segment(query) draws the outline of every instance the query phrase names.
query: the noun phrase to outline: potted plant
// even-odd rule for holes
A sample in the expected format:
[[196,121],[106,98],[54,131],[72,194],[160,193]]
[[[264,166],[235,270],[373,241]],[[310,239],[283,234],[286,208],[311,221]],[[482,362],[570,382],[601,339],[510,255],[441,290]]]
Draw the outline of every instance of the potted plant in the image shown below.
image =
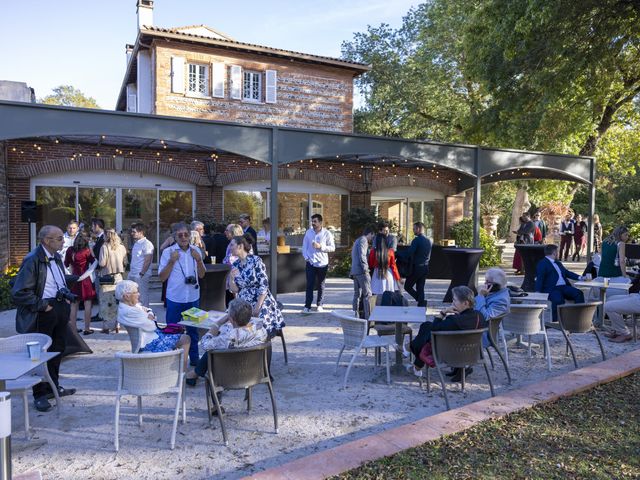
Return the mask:
[[499,217],[502,209],[498,204],[488,201],[480,203],[480,210],[482,219],[483,227],[487,233],[495,238],[497,230]]

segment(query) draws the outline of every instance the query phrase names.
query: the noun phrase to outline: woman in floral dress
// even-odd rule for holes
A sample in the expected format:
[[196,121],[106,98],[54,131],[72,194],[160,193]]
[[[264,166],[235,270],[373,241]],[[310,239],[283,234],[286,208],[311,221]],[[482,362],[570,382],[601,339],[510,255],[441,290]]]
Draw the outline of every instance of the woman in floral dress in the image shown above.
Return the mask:
[[244,236],[236,236],[230,241],[231,253],[238,258],[232,265],[229,284],[231,291],[241,298],[250,303],[253,309],[253,316],[258,317],[262,320],[265,328],[270,338],[274,337],[285,325],[284,319],[270,290],[265,266],[260,257],[256,255],[250,255],[251,245]]

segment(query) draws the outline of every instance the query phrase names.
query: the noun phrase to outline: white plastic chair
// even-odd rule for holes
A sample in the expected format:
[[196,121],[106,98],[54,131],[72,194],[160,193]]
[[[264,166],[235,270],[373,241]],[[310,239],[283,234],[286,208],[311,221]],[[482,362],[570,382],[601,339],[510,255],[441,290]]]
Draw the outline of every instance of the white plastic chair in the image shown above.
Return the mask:
[[367,320],[357,318],[355,312],[344,310],[334,310],[331,314],[339,319],[343,330],[344,342],[339,354],[336,364],[336,375],[342,354],[346,350],[354,349],[354,353],[346,371],[343,383],[343,388],[346,388],[347,380],[351,369],[360,351],[367,348],[375,348],[376,352],[381,348],[385,348],[386,352],[386,365],[387,383],[390,384],[389,346],[395,344],[395,338],[387,336],[367,335],[368,324]]
[[502,324],[504,330],[519,335],[527,335],[529,345],[528,354],[531,359],[531,335],[543,335],[545,352],[547,359],[548,370],[551,371],[551,356],[547,334],[542,316],[544,310],[548,306],[541,304],[511,304],[510,311],[504,318]]
[[130,395],[137,396],[138,425],[142,428],[142,396],[155,395],[166,393],[177,393],[177,398],[170,444],[170,448],[174,449],[179,412],[182,407],[182,422],[186,423],[186,404],[184,395],[185,375],[183,368],[185,354],[183,348],[167,352],[138,354],[134,353],[118,352],[115,355],[120,364],[118,386],[116,394],[115,425],[115,436],[114,440],[115,450],[119,451],[119,428],[120,400],[122,395]]
[[[60,399],[57,388],[50,376],[46,362],[20,378],[15,380],[6,381],[6,389],[11,392],[19,392],[22,396],[24,408],[24,422],[25,434],[28,440],[30,436],[29,410],[28,393],[29,389],[41,382],[46,381],[50,386],[54,395],[59,415],[60,407]],[[52,340],[48,335],[40,333],[27,333],[0,339],[0,352],[5,353],[23,353],[27,356],[27,342],[36,341],[40,343],[42,351],[47,351],[52,344]]]
[[131,353],[138,353],[141,347],[141,340],[140,329],[135,327],[131,327],[125,326],[126,331],[127,330],[131,344]]

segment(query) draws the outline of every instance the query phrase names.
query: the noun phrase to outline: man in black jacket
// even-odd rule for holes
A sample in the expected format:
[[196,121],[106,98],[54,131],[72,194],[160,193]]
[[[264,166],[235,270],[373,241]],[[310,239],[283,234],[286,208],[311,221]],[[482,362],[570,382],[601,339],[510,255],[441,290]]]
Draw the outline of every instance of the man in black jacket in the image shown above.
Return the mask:
[[410,247],[406,254],[411,262],[413,268],[411,274],[406,278],[405,285],[405,290],[418,302],[418,306],[426,306],[424,290],[426,279],[428,272],[428,265],[432,246],[430,241],[425,235],[425,225],[421,222],[415,222],[413,228],[415,237],[412,242]]
[[[15,280],[11,293],[13,302],[17,306],[16,321],[16,332],[21,333],[43,333],[52,338],[51,352],[65,352],[65,338],[70,312],[70,303],[63,295],[67,288],[62,261],[58,253],[63,244],[63,232],[58,227],[47,225],[41,228],[38,234],[40,245],[25,257]],[[48,400],[54,396],[48,383],[42,382],[33,387],[33,394],[35,401],[35,408],[44,413],[52,408]],[[61,354],[47,362],[47,368],[60,396],[75,394],[75,389],[65,389],[59,385],[59,370]]]
[[250,234],[253,239],[253,245],[257,250],[257,233],[251,225],[251,219],[250,215],[246,214],[241,214],[239,217],[239,224],[243,229],[244,233]]

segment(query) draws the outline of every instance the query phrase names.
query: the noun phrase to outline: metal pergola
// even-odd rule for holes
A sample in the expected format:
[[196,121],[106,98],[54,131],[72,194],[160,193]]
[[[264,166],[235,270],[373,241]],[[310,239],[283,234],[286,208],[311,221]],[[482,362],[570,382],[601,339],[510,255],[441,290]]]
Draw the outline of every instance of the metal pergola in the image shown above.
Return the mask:
[[[482,147],[473,145],[452,144],[268,126],[239,124],[217,121],[65,107],[47,105],[0,101],[0,141],[45,137],[58,138],[90,143],[100,143],[104,137],[110,142],[132,146],[149,146],[161,141],[188,150],[203,152],[226,152],[240,155],[271,165],[270,214],[272,225],[278,225],[278,167],[297,161],[309,159],[320,160],[339,159],[344,162],[366,165],[376,164],[384,159],[398,159],[406,167],[425,165],[456,171],[459,177],[454,190],[458,193],[473,188],[474,246],[479,244],[481,184],[500,180],[544,178],[577,182],[589,185],[589,216],[593,217],[595,206],[595,158],[558,154]],[[277,261],[270,261],[271,292],[277,292]],[[271,259],[276,259],[276,242],[270,242]],[[589,229],[589,247],[592,243],[593,232]]]

